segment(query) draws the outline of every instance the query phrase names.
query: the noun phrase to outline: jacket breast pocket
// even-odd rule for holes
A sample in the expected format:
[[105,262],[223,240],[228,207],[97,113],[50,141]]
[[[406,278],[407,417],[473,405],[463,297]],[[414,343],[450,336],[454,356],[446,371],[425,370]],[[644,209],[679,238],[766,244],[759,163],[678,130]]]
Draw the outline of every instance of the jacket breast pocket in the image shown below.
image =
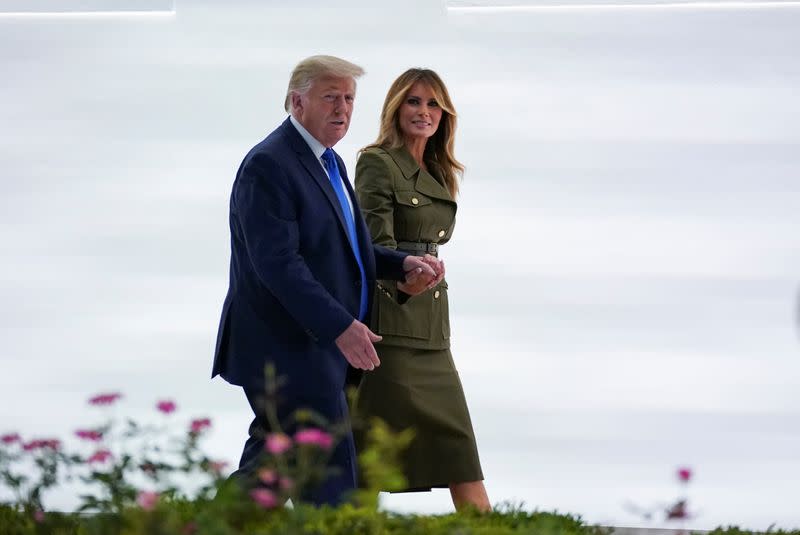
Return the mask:
[[434,225],[437,218],[437,207],[431,198],[425,196],[414,190],[395,191],[396,204],[394,214],[394,232],[396,241],[428,241],[429,228]]
[[400,190],[395,192],[395,197],[398,204],[412,208],[420,208],[432,204],[433,200],[414,190]]

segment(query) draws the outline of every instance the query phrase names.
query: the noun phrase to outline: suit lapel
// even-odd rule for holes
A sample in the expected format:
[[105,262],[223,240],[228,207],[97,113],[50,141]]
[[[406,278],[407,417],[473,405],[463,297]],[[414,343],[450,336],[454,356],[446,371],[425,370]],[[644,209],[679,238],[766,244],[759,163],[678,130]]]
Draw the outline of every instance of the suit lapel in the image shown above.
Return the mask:
[[[305,168],[320,188],[336,214],[342,231],[347,238],[347,230],[341,205],[327,175],[311,149],[299,133],[288,118],[283,124],[284,131],[291,145],[297,154],[300,161]],[[340,164],[340,174],[343,170],[344,166]],[[348,191],[351,191],[348,184]]]

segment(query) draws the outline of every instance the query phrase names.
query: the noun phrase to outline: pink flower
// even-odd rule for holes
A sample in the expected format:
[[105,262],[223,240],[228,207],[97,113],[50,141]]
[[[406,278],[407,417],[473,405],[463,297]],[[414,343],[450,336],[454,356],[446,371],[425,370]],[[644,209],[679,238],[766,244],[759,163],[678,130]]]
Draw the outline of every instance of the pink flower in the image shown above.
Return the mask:
[[90,464],[95,463],[104,463],[112,457],[112,453],[106,449],[99,449],[89,457],[86,462]]
[[33,451],[41,449],[45,449],[58,450],[60,447],[60,441],[56,439],[36,439],[22,445],[25,451]]
[[138,495],[137,499],[137,503],[143,510],[150,511],[154,509],[157,503],[160,495],[156,492],[148,491],[141,491]]
[[308,428],[297,432],[294,437],[294,440],[299,444],[304,444],[317,446],[324,449],[330,449],[333,444],[333,439],[331,435],[317,428]]
[[216,474],[220,474],[228,465],[228,463],[224,461],[209,461],[209,469]]
[[156,406],[159,411],[165,414],[169,414],[175,411],[177,406],[174,401],[168,400],[162,400],[157,403]]
[[257,488],[250,491],[250,495],[253,500],[260,505],[265,508],[269,509],[274,508],[278,505],[278,501],[275,495],[272,491],[265,489],[261,488]]
[[191,521],[184,525],[184,526],[181,532],[182,534],[183,535],[192,535],[196,533],[197,531],[197,525],[195,522]]
[[689,482],[692,476],[692,472],[690,468],[686,467],[680,467],[677,471],[677,476],[680,481],[685,483]]
[[94,441],[98,441],[102,439],[102,433],[98,431],[92,430],[77,430],[75,433],[78,437],[85,440]]
[[14,443],[21,442],[21,436],[17,433],[8,433],[0,436],[0,441],[4,444],[10,444]]
[[113,403],[122,397],[122,394],[116,392],[112,393],[106,393],[97,395],[89,399],[89,404],[94,405],[109,405]]
[[209,418],[203,418],[201,419],[195,419],[191,421],[190,428],[190,432],[193,434],[198,434],[203,430],[211,427],[211,422]]
[[270,469],[263,469],[258,472],[258,476],[260,481],[267,485],[272,485],[279,479],[275,471]]
[[44,511],[40,510],[36,510],[34,513],[34,521],[39,524],[43,523],[45,519],[45,515]]
[[286,435],[282,433],[270,433],[266,439],[266,448],[268,452],[274,455],[281,455],[292,447],[292,440]]
[[280,480],[280,488],[283,490],[287,491],[293,488],[294,487],[294,483],[292,479],[288,477],[281,477]]

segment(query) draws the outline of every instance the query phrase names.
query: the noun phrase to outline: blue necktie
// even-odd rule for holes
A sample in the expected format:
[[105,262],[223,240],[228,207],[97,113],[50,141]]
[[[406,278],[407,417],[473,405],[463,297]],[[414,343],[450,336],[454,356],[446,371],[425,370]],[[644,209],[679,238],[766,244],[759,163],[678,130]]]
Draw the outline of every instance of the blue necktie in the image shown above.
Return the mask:
[[363,321],[367,309],[368,291],[366,278],[358,241],[354,219],[340,173],[338,167],[334,152],[329,147],[323,153],[322,158],[329,175],[331,183],[341,206],[347,230],[348,237],[360,271],[361,279],[361,289],[360,300],[359,321]]

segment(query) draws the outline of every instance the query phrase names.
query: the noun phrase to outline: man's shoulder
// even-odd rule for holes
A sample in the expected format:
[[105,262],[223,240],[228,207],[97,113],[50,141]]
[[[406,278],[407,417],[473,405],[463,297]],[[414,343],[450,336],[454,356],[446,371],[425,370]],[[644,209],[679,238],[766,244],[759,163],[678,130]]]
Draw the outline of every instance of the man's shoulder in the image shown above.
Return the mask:
[[264,162],[268,162],[272,164],[283,164],[291,158],[294,152],[284,130],[285,125],[281,125],[270,133],[263,139],[251,148],[247,153],[243,159],[242,163],[243,167],[254,160]]
[[263,139],[250,149],[248,156],[259,153],[276,156],[281,156],[288,152],[290,148],[289,141],[286,136],[284,123],[271,132]]

